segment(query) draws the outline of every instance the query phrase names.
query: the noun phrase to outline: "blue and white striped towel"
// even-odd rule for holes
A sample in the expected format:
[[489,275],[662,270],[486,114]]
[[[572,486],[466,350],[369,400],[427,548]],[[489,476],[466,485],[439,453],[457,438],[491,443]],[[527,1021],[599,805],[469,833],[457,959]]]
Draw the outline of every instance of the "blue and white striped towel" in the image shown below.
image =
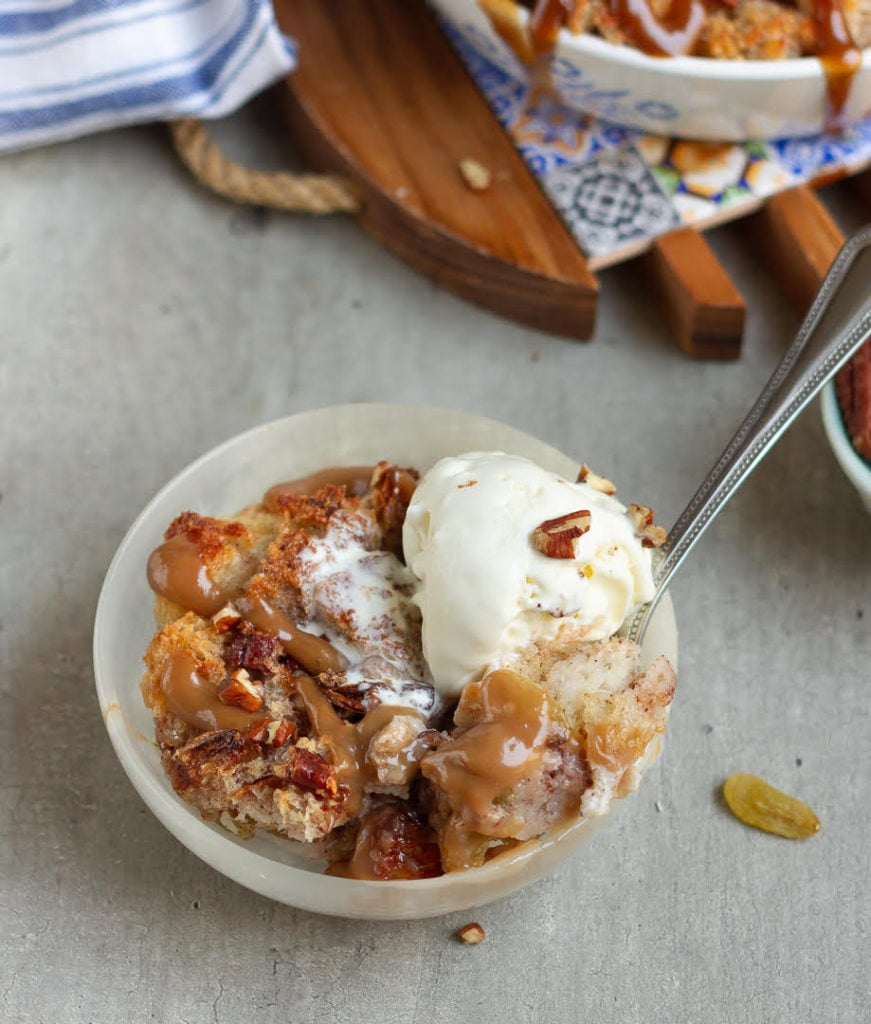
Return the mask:
[[113,126],[191,116],[210,118],[226,115],[287,73],[294,65],[294,45],[278,30],[270,0],[0,0],[0,151],[18,149],[74,137]]

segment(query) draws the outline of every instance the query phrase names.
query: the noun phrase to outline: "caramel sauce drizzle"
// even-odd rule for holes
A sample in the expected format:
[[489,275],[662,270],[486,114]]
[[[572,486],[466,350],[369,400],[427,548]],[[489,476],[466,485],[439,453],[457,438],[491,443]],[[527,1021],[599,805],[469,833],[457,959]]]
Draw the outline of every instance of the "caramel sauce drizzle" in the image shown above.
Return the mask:
[[519,17],[519,7],[516,0],[477,0],[479,6],[489,21],[494,32],[504,41],[523,64],[532,64],[535,57],[529,34],[525,31]]
[[165,696],[169,710],[191,726],[205,732],[224,729],[231,729],[243,732],[249,728],[255,719],[255,715],[238,708],[226,705],[219,700],[216,688],[198,673],[196,659],[188,652],[177,650],[171,653],[161,679],[161,688]]
[[200,557],[198,545],[182,534],[177,534],[157,547],[150,555],[147,564],[147,578],[151,589],[168,600],[205,618],[211,617],[226,604],[232,595],[215,584]]
[[[347,668],[348,660],[325,639],[303,631],[290,617],[261,597],[238,596],[215,585],[201,559],[197,544],[179,533],[159,546],[148,558],[147,581],[155,592],[204,618],[212,616],[231,600],[243,618],[255,628],[276,636],[286,651],[308,673],[339,672]],[[299,694],[315,734],[328,745],[338,784],[345,790],[349,812],[355,817],[361,808],[366,785],[374,776],[367,759],[372,739],[398,715],[415,715],[413,708],[377,704],[355,725],[341,718],[310,675],[295,676]],[[196,659],[186,651],[172,651],[160,681],[170,711],[201,732],[225,729],[246,732],[258,716],[220,701],[216,687],[198,673]],[[328,484],[343,485],[355,496],[367,492],[376,466],[331,467],[304,478],[275,485],[264,495],[264,505],[277,510],[282,494],[311,494]],[[423,748],[414,741],[394,754],[390,764],[401,769],[401,778],[408,784],[418,772]],[[417,485],[413,477],[403,470],[393,469],[392,485],[406,502]],[[356,877],[374,877],[360,862],[346,867]],[[426,724],[421,716],[421,731]]]
[[280,483],[273,486],[264,494],[263,503],[268,510],[275,511],[280,507],[280,498],[285,495],[309,495],[328,485],[344,486],[350,495],[361,496],[368,490],[375,466],[351,466],[349,467],[330,467],[312,474],[306,477]]
[[571,0],[566,3],[561,0],[539,0],[535,4],[529,19],[529,34],[533,50],[537,55],[550,54],[555,46],[560,29],[565,25],[573,4]]
[[[147,577],[151,589],[168,600],[205,618],[211,617],[234,597],[234,593],[215,584],[201,558],[197,544],[182,534],[178,534],[157,547],[148,558]],[[370,466],[330,467],[304,478],[278,484],[268,490],[263,500],[264,506],[273,511],[278,510],[280,495],[291,494],[300,495],[311,494],[328,484],[344,485],[352,495],[360,496],[368,490],[374,467]]]
[[[148,558],[147,579],[152,590],[172,602],[204,618],[209,618],[237,596],[234,590],[222,588],[215,584],[201,558],[197,544],[182,534],[178,534],[157,547]],[[251,599],[240,597],[236,602],[239,611],[255,628],[276,634],[287,652],[307,671],[316,674],[326,671],[341,671],[347,667],[347,659],[328,642],[301,629],[288,617],[261,598]],[[304,478],[278,484],[268,490],[263,500],[265,506],[274,510],[278,509],[281,495],[310,494],[329,484],[345,486],[352,495],[362,495],[368,490],[375,467],[370,466],[329,467]],[[408,474],[398,470],[396,485],[404,495],[410,484],[412,491],[416,483]]]
[[[414,714],[409,708],[380,704],[375,706],[357,723],[353,724],[341,718],[313,680],[307,676],[297,676],[296,680],[299,694],[315,734],[328,744],[339,785],[347,791],[347,806],[352,815],[356,815],[360,809],[366,784],[372,777],[367,758],[372,738],[397,715]],[[409,782],[417,770],[417,762],[412,745],[397,755],[400,764],[404,764]]]
[[469,808],[476,816],[484,816],[492,804],[534,770],[544,751],[550,717],[549,701],[545,690],[525,677],[507,670],[496,670],[480,681],[468,684],[462,698],[464,703],[480,704],[480,720],[456,738],[426,756],[423,763],[423,774],[437,784],[447,795],[452,806]]
[[633,47],[650,56],[664,57],[690,54],[694,48],[705,18],[705,8],[702,0],[673,0],[663,15],[657,17],[648,0],[610,0],[610,9],[617,22]]
[[[674,0],[663,15],[657,15],[648,0],[610,0],[611,13],[633,47],[651,56],[671,56],[692,54],[704,19],[705,7],[703,0]],[[515,0],[478,0],[478,4],[490,21],[494,31],[504,40],[523,63],[531,64],[536,56],[552,53],[560,29],[566,26],[577,33],[577,8],[573,0],[524,0],[522,5]],[[853,77],[861,64],[862,54],[851,37],[843,13],[842,0],[815,0],[814,17],[817,53],[826,75],[830,105],[835,115],[843,109]],[[519,16],[520,6],[531,8],[525,32]]]
[[[147,570],[148,580],[153,590],[175,603],[205,618],[213,615],[234,598],[234,593],[216,587],[200,559],[196,544],[178,534],[157,548],[149,557]],[[326,640],[300,629],[285,613],[273,608],[264,598],[235,598],[235,605],[244,618],[257,629],[277,635],[284,648],[306,671],[317,674],[327,671],[343,671],[347,666],[347,659]]]
[[[705,13],[704,0],[674,0],[662,16],[658,16],[648,0],[610,0],[610,12],[632,46],[651,56],[676,56],[692,52],[702,28]],[[533,0],[525,5],[531,9],[525,33],[519,18],[519,3],[501,0],[479,0],[479,5],[488,17],[495,32],[504,40],[523,63],[530,64],[537,58],[552,54],[560,30],[568,25],[572,27],[575,5],[573,0]]]
[[818,55],[825,75],[829,108],[828,119],[831,127],[835,127],[847,101],[852,82],[862,63],[862,54],[852,39],[843,11],[842,0],[816,0],[813,6]]
[[233,604],[246,620],[258,630],[276,635],[284,648],[306,671],[316,675],[327,671],[342,672],[348,665],[347,659],[326,640],[300,629],[288,615],[273,607],[262,597],[250,598],[240,596]]
[[[367,759],[372,739],[398,715],[408,716],[416,713],[408,707],[377,704],[358,723],[351,723],[341,718],[313,679],[305,675],[294,676],[299,694],[315,735],[327,744],[339,786],[345,790],[348,809],[353,816],[358,814],[362,804],[366,784],[374,777]],[[175,650],[171,653],[162,676],[160,685],[170,711],[191,726],[204,732],[227,729],[246,732],[258,716],[220,701],[216,688],[199,674],[195,657],[186,651]],[[415,741],[394,755],[394,763],[402,767],[405,783],[410,782],[417,773],[421,749]],[[425,723],[421,717],[421,730]]]
[[484,818],[494,804],[506,798],[517,784],[537,771],[546,748],[551,715],[548,695],[542,687],[523,676],[508,670],[496,670],[479,682],[469,683],[464,691],[455,721],[465,714],[463,704],[470,705],[477,720],[470,728],[424,757],[421,762],[421,774],[436,784],[445,794],[453,812],[442,832],[443,862],[446,870],[464,869],[481,863],[492,838],[510,838],[515,824],[510,820],[506,823],[504,836],[490,830],[486,836],[475,830],[475,820]]

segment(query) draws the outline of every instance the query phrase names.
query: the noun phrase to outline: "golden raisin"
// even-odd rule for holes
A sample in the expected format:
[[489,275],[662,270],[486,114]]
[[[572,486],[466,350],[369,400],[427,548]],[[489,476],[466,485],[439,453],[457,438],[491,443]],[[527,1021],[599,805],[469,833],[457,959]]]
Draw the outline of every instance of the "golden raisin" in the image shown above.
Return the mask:
[[819,820],[807,804],[778,790],[756,776],[748,774],[733,774],[724,782],[723,793],[727,804],[735,816],[747,825],[790,839],[807,838],[820,830]]

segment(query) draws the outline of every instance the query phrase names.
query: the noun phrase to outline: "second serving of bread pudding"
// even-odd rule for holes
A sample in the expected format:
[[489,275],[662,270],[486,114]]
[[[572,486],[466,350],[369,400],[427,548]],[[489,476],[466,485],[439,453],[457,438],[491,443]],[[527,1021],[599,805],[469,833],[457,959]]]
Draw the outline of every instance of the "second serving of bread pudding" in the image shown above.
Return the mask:
[[[590,33],[617,45],[627,45],[656,57],[686,55],[729,60],[779,60],[804,56],[844,58],[849,48],[871,47],[871,0],[478,0],[500,33],[513,40],[520,57],[531,64],[537,54],[550,51],[561,27],[575,34]],[[518,2],[531,11],[526,32],[505,30],[517,21],[512,12]]]
[[142,692],[152,712],[164,769],[176,792],[208,818],[245,837],[260,828],[286,837],[327,862],[329,873],[364,879],[414,879],[474,867],[526,840],[606,810],[611,799],[630,792],[659,747],[675,685],[674,670],[662,656],[642,670],[638,647],[615,633],[629,614],[653,595],[649,552],[664,539],[648,508],[618,503],[611,483],[583,468],[580,483],[563,480],[522,459],[500,453],[475,453],[437,463],[418,484],[418,472],[388,464],[330,469],[272,488],[260,501],[225,521],[186,511],[174,520],[147,564],[159,628],[148,648]]

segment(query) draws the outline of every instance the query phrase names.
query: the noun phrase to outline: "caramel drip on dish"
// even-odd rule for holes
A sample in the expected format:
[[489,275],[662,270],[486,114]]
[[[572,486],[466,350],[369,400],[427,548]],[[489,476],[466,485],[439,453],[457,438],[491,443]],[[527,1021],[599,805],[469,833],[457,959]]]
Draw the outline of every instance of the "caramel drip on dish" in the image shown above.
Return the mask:
[[460,703],[477,706],[476,723],[461,734],[424,758],[421,767],[423,775],[440,787],[455,811],[469,810],[475,817],[483,817],[492,805],[507,794],[523,779],[536,771],[545,749],[550,719],[549,699],[543,688],[525,677],[507,670],[496,670],[480,681],[468,684]]
[[[337,781],[348,792],[348,809],[355,816],[361,807],[365,786],[372,776],[367,761],[371,739],[397,715],[414,714],[409,708],[386,705],[376,705],[356,725],[342,719],[314,681],[309,676],[296,676],[298,692],[310,721],[315,735],[325,741],[330,750],[332,763],[336,771]],[[409,779],[416,771],[417,763],[413,753],[412,746],[396,756],[404,757]]]
[[700,34],[705,16],[705,8],[702,0],[672,0],[665,13],[658,17],[651,7],[650,0],[610,0],[611,13],[633,47],[650,56],[663,57],[683,55],[691,53]]
[[275,511],[279,508],[280,498],[285,495],[312,495],[325,486],[330,485],[345,486],[349,494],[360,497],[367,492],[375,466],[351,466],[349,467],[330,467],[301,478],[276,484],[264,493],[263,504],[271,511]]
[[198,545],[182,534],[177,534],[157,547],[150,555],[147,564],[147,579],[152,590],[172,602],[205,618],[212,617],[233,595],[215,584],[200,557]]
[[854,43],[844,16],[842,0],[815,0],[813,7],[818,56],[825,74],[829,107],[828,120],[833,128],[836,124],[846,103],[853,80],[862,63],[862,53]]
[[347,667],[347,659],[327,641],[301,629],[283,612],[274,608],[262,597],[253,598],[241,597],[235,601],[235,606],[244,618],[258,630],[276,635],[286,651],[308,672],[316,675],[328,671],[340,672]]
[[565,26],[569,13],[569,8],[574,4],[569,0],[567,4],[560,0],[538,0],[531,13],[529,21],[529,34],[533,50],[537,54],[550,54],[554,49],[560,29]]
[[196,659],[188,652],[176,650],[171,653],[163,673],[160,685],[167,702],[168,709],[194,728],[204,731],[231,729],[243,732],[249,728],[257,716],[238,708],[226,705],[219,700],[216,688],[198,673]]
[[521,63],[528,65],[533,63],[535,56],[530,37],[520,20],[518,3],[514,0],[477,0],[478,5],[489,21],[494,32],[505,42]]

